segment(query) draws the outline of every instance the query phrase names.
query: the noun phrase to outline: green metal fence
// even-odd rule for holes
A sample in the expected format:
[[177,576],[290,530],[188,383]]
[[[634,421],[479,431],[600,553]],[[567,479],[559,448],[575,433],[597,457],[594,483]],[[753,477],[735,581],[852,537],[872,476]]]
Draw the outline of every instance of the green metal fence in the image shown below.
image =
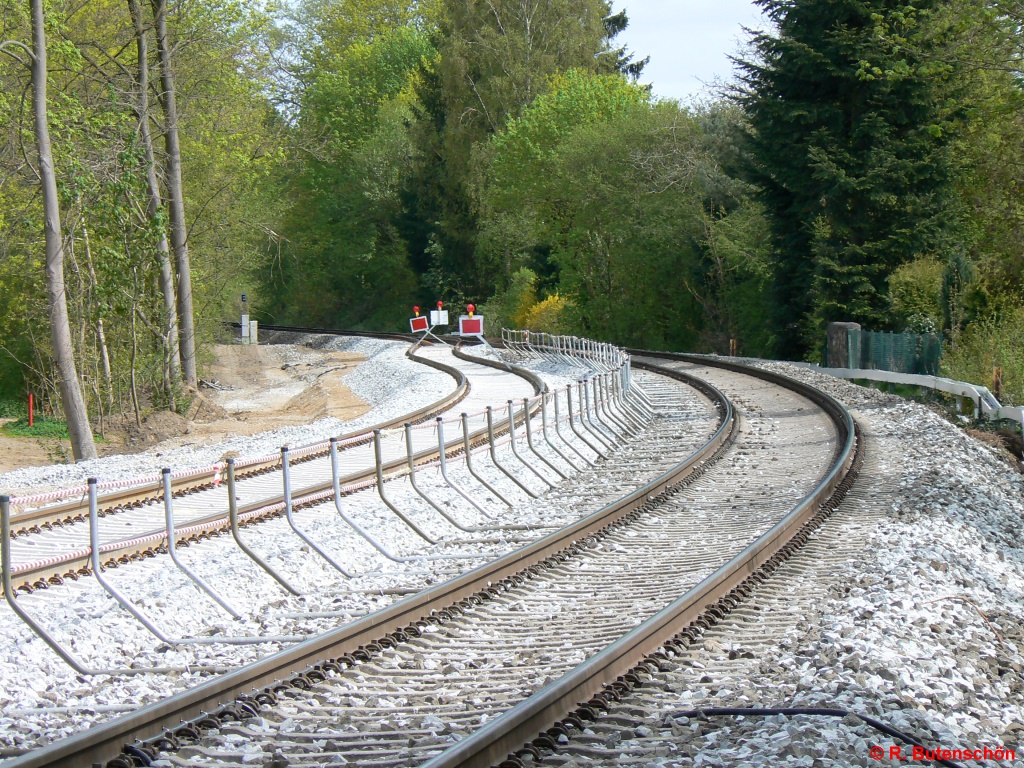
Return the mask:
[[871,369],[923,375],[938,375],[942,346],[942,335],[880,332],[847,329],[846,348],[849,368]]

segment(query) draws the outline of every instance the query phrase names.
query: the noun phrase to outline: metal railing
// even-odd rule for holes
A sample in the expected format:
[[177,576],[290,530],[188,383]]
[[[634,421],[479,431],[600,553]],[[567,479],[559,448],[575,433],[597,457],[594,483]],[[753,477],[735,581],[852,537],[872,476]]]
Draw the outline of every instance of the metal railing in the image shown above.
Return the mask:
[[[512,353],[556,358],[588,369],[578,382],[468,414],[372,431],[373,467],[342,478],[338,458],[339,438],[327,442],[331,479],[296,490],[292,470],[295,457],[322,446],[282,450],[277,464],[282,468],[283,498],[240,512],[235,501],[235,472],[246,461],[229,459],[225,466],[229,500],[226,514],[178,527],[174,524],[170,468],[161,473],[166,527],[125,541],[99,543],[98,482],[88,481],[89,545],[40,562],[12,564],[10,531],[12,498],[0,495],[0,523],[4,595],[11,607],[59,656],[80,674],[136,674],[172,671],[167,668],[96,670],[79,661],[16,603],[16,590],[46,585],[48,573],[59,582],[61,573],[94,576],[124,609],[158,639],[169,644],[295,642],[302,637],[169,637],[160,624],[111,587],[103,576],[104,569],[137,553],[152,554],[164,550],[200,593],[237,618],[239,614],[217,591],[177,557],[174,545],[195,536],[229,532],[237,548],[289,593],[300,594],[290,581],[242,541],[238,525],[285,514],[290,531],[346,579],[355,575],[296,521],[297,511],[319,504],[334,504],[338,521],[388,559],[400,562],[481,558],[479,553],[403,554],[391,550],[373,530],[344,509],[343,496],[373,487],[386,509],[429,546],[447,542],[424,527],[426,523],[467,532],[482,530],[494,519],[484,496],[487,492],[509,507],[518,487],[524,498],[535,498],[581,467],[568,457],[572,454],[591,467],[619,443],[638,432],[651,417],[652,407],[640,389],[632,385],[628,354],[618,348],[589,339],[509,333]],[[416,471],[437,466],[443,479],[481,518],[478,525],[462,525],[416,481]],[[385,490],[385,485],[404,478],[428,508],[402,509]],[[500,472],[514,484],[501,493],[472,464],[488,459],[493,472]],[[404,456],[385,461],[380,447],[383,439],[404,443]],[[468,477],[460,486],[450,479],[449,468],[465,460]],[[462,437],[444,442],[445,422]],[[508,444],[510,454],[500,460],[497,450]],[[504,525],[505,530],[527,527]]]
[[623,349],[608,343],[569,335],[556,335],[526,330],[515,330],[503,328],[501,332],[503,346],[514,353],[570,362],[583,362],[594,370],[605,371],[616,370],[624,366],[628,369],[630,356]]
[[987,387],[937,376],[914,374],[892,371],[857,368],[834,368],[818,366],[810,363],[794,362],[793,365],[809,368],[838,378],[880,382],[892,384],[901,384],[939,391],[952,395],[956,400],[958,410],[963,410],[965,400],[972,403],[973,415],[975,419],[984,418],[994,421],[1004,419],[1014,420],[1019,423],[1024,432],[1024,406],[1002,406]]

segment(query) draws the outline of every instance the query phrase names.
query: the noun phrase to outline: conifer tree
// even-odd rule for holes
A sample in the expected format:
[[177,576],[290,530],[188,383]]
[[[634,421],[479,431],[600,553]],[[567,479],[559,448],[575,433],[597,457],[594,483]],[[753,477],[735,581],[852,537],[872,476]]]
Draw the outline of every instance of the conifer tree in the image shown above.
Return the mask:
[[[894,269],[918,256],[931,255],[944,259],[958,251],[955,232],[959,214],[954,187],[955,167],[950,150],[958,128],[959,107],[952,90],[956,77],[953,65],[928,56],[930,14],[941,0],[759,0],[759,4],[777,28],[777,34],[761,33],[754,36],[755,57],[740,62],[743,86],[741,97],[750,118],[750,158],[772,222],[775,255],[774,274],[776,352],[796,358],[817,347],[823,325],[832,320],[857,321],[874,330],[885,329],[890,321],[886,281]],[[893,29],[907,45],[892,45]]]

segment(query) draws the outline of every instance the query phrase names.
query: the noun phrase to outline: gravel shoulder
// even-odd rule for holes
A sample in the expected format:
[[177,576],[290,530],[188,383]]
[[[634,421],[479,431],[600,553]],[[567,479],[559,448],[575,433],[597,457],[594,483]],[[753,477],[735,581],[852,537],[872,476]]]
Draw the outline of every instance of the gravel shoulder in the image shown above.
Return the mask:
[[[698,650],[697,665],[666,672],[668,697],[659,699],[642,726],[613,734],[590,728],[601,749],[591,743],[586,757],[552,756],[545,765],[768,766],[898,765],[906,761],[871,758],[869,747],[900,744],[851,720],[771,718],[679,720],[671,712],[703,706],[762,706],[841,707],[880,718],[934,746],[950,749],[1016,749],[1016,760],[983,763],[989,765],[1024,765],[1024,550],[1020,534],[1024,520],[1024,478],[1005,451],[981,442],[927,407],[794,365],[772,362],[757,363],[824,389],[849,406],[867,436],[870,460],[844,508],[819,533],[819,557],[828,567],[807,570],[804,580],[785,601],[792,620],[779,625],[754,614],[749,633],[766,635],[757,653],[710,635]],[[404,359],[404,344],[324,337],[311,344],[363,355],[375,364],[358,366],[344,379],[351,392],[373,407],[344,430],[414,409],[426,397],[439,398],[451,385],[450,377],[428,373]],[[255,439],[240,437],[208,446],[181,446],[164,455],[150,453],[61,467],[46,467],[0,475],[0,488],[80,481],[89,475],[116,476],[126,471],[119,462],[136,461],[131,471],[144,474],[168,463],[202,465],[218,460],[226,451],[251,452]],[[330,416],[306,427],[289,427],[274,433],[280,441],[309,442],[341,431],[342,423]],[[139,692],[130,684],[112,687],[93,700],[89,719],[102,720]],[[43,679],[38,690],[28,689],[2,702],[8,711],[45,705],[52,691]],[[719,681],[703,668],[732,662],[728,680]],[[371,608],[369,603],[352,607],[354,615]],[[396,572],[381,583],[393,584],[402,577]],[[17,716],[5,725],[16,733]]]
[[[911,746],[849,717],[842,719],[805,716],[678,718],[672,713],[716,707],[798,707],[839,708],[875,717],[968,765],[1024,765],[1024,553],[1020,533],[1024,517],[1024,479],[1005,450],[981,442],[927,407],[790,364],[752,361],[828,391],[850,407],[864,432],[868,454],[862,475],[839,511],[777,576],[665,670],[541,764],[545,765],[768,766],[901,765],[913,761]],[[952,751],[987,749],[1002,758],[976,761]]]
[[[107,480],[151,474],[169,466],[176,470],[209,466],[229,456],[250,456],[266,454],[268,445],[301,446],[373,425],[442,398],[456,386],[451,377],[405,358],[407,344],[366,338],[280,334],[278,344],[255,347],[225,347],[221,360],[208,374],[222,389],[203,387],[204,403],[191,421],[167,412],[151,420],[151,435],[161,441],[144,451],[106,456],[75,464],[45,462],[39,467],[19,459],[22,467],[0,474],[0,491],[17,495],[84,483],[89,476]],[[0,437],[0,457],[4,456],[4,439]],[[22,441],[23,450],[36,441]]]
[[831,392],[850,406],[867,431],[879,472],[885,479],[865,478],[890,499],[858,558],[846,564],[829,600],[822,605],[819,632],[807,638],[819,658],[830,648],[835,660],[825,668],[835,674],[835,681],[819,691],[808,685],[802,700],[830,700],[883,713],[913,713],[911,721],[928,721],[932,744],[948,748],[1011,747],[1020,755],[1024,707],[1024,550],[1020,534],[1024,516],[1024,479],[1005,450],[981,442],[924,406],[791,365],[770,365]]

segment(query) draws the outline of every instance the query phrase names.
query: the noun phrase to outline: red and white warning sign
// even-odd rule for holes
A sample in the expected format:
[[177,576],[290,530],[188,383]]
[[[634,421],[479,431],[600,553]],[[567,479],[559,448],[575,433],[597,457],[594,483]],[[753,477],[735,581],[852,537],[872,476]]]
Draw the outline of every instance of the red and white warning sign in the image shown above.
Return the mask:
[[459,319],[459,334],[462,336],[483,336],[483,321],[484,319],[482,315],[472,317],[467,315],[461,315]]
[[413,306],[414,317],[410,319],[410,328],[411,332],[427,332],[429,328],[428,318],[420,315],[420,306]]
[[459,334],[462,336],[474,336],[483,338],[484,330],[484,317],[481,315],[475,315],[475,305],[468,303],[467,308],[468,314],[459,316]]

